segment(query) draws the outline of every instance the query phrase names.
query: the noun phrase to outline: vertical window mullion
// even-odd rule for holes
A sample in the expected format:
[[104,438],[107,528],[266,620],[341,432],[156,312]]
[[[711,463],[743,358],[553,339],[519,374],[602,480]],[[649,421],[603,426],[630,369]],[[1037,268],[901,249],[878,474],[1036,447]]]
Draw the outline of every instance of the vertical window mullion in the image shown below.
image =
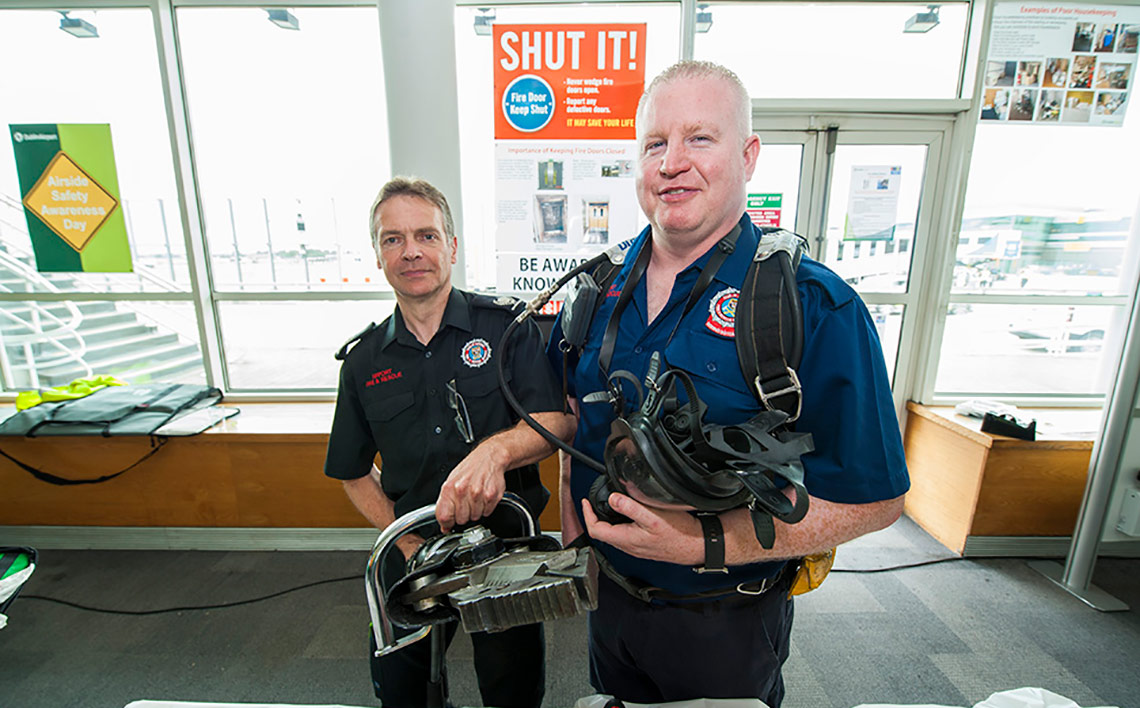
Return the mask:
[[194,163],[174,9],[171,0],[155,0],[154,14],[156,40],[175,171],[175,177],[194,302],[208,385],[226,388],[223,352],[206,251],[200,200]]

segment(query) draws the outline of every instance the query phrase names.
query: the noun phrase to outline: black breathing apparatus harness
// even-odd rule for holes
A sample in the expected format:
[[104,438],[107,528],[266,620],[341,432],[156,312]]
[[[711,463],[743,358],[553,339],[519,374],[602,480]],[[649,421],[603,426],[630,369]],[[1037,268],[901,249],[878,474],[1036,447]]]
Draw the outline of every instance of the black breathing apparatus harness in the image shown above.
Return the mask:
[[[763,409],[746,423],[723,425],[703,423],[705,407],[688,372],[662,363],[660,352],[653,353],[644,383],[628,370],[609,372],[621,316],[650,262],[652,241],[646,240],[623,285],[603,337],[598,363],[608,390],[581,395],[580,404],[610,403],[615,412],[602,463],[561,441],[524,411],[506,383],[501,356],[497,358],[500,386],[510,406],[544,438],[599,474],[588,495],[598,518],[611,523],[629,521],[608,506],[610,492],[623,492],[646,503],[693,508],[709,536],[720,532],[715,513],[748,506],[757,538],[766,549],[774,545],[774,518],[792,524],[804,518],[808,504],[800,457],[813,449],[810,435],[788,429],[800,414],[801,392],[796,370],[802,353],[802,316],[794,273],[805,246],[802,237],[782,229],[759,229],[761,238],[739,293],[735,314],[735,340],[741,370]],[[564,354],[564,368],[571,353],[581,354],[592,321],[613,281],[623,266],[629,243],[622,243],[575,268],[531,301],[505,331],[499,345],[501,351],[515,328],[538,311],[565,284],[572,281],[563,307],[559,345]],[[738,225],[718,243],[698,276],[682,313],[669,337],[671,341],[680,323],[701,298],[720,266],[734,250],[742,228]],[[794,501],[783,494],[781,481],[794,489]],[[724,572],[723,562],[710,564],[706,558],[706,569]],[[628,406],[625,393],[632,388],[638,400]],[[683,403],[678,400],[678,388],[686,395]]]

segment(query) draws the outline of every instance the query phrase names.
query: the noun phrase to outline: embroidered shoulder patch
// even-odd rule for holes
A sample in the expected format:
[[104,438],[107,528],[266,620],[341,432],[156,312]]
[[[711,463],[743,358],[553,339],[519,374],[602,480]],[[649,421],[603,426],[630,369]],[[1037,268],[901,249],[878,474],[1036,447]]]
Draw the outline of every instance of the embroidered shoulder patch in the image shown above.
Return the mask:
[[481,338],[475,338],[466,343],[462,348],[460,355],[462,362],[472,368],[479,368],[488,362],[491,357],[491,348],[488,342]]
[[739,290],[735,288],[726,288],[714,296],[710,302],[709,309],[709,317],[704,325],[711,331],[724,337],[735,337],[735,313],[739,295]]

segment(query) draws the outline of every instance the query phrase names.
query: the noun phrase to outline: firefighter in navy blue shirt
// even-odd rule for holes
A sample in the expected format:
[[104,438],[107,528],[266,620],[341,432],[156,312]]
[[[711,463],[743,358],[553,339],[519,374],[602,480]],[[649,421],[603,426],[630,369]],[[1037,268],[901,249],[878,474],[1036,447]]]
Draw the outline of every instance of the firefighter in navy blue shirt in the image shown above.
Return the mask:
[[[776,708],[784,696],[781,668],[788,655],[793,612],[789,591],[798,559],[890,525],[899,517],[909,484],[889,381],[875,327],[864,304],[847,284],[820,264],[804,256],[795,275],[803,311],[802,412],[793,429],[812,434],[815,449],[801,459],[810,503],[806,516],[794,525],[775,520],[775,544],[768,550],[760,544],[747,507],[700,519],[685,509],[613,492],[608,504],[633,523],[610,524],[600,520],[586,497],[597,473],[564,455],[560,499],[565,543],[585,532],[611,572],[599,576],[599,607],[589,618],[590,683],[599,691],[630,702],[653,703],[704,698],[757,698]],[[734,337],[751,335],[737,331],[734,315],[740,288],[760,237],[744,211],[746,185],[755,168],[761,143],[751,132],[751,104],[745,88],[733,72],[709,62],[677,63],[654,80],[643,95],[637,114],[637,197],[650,224],[628,249],[622,268],[593,319],[581,357],[571,364],[569,389],[579,422],[574,446],[600,460],[614,414],[604,395],[607,374],[623,369],[644,380],[655,351],[668,366],[687,371],[707,409],[706,424],[742,423],[762,409],[741,372]],[[599,367],[599,352],[616,303],[643,249],[651,249],[649,262],[618,322],[607,373]],[[722,239],[739,227],[736,243],[692,308],[686,308],[701,271]],[[559,370],[564,354],[553,336],[547,350]]]
[[[561,437],[570,438],[574,418],[563,414],[561,387],[543,355],[542,335],[533,323],[518,330],[504,351],[499,351],[499,339],[516,314],[514,300],[467,293],[451,286],[451,266],[456,262],[457,242],[451,213],[443,193],[422,179],[395,178],[383,187],[371,209],[371,233],[379,264],[396,295],[397,307],[390,317],[351,340],[336,356],[343,361],[324,474],[340,480],[355,507],[380,530],[405,513],[434,502],[441,530],[489,517],[506,489],[522,496],[537,519],[550,494],[540,484],[536,463],[554,449],[516,416],[499,390],[495,357],[504,357],[506,375],[525,410]],[[473,633],[474,661],[483,703],[508,708],[538,708],[544,695],[544,638],[538,623],[493,634]],[[378,659],[370,652],[374,690],[385,708],[419,708],[425,705],[430,665],[430,642],[419,642]],[[404,556],[382,570],[389,581],[402,577],[404,563],[424,541],[419,535],[407,534],[396,543]],[[457,625],[449,623],[447,637],[449,642]]]

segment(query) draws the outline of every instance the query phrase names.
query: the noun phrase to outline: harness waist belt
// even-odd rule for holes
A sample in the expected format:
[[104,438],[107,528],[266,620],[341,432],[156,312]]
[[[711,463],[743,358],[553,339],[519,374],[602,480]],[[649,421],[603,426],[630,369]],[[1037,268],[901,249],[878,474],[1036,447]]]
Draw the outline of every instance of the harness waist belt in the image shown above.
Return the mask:
[[796,564],[788,561],[782,569],[773,576],[756,581],[741,583],[733,586],[690,594],[675,594],[661,588],[644,584],[617,571],[601,552],[594,552],[600,570],[613,582],[636,599],[649,603],[655,600],[667,602],[680,602],[702,600],[716,600],[740,595],[749,596],[761,596],[778,584],[786,575],[789,568]]

